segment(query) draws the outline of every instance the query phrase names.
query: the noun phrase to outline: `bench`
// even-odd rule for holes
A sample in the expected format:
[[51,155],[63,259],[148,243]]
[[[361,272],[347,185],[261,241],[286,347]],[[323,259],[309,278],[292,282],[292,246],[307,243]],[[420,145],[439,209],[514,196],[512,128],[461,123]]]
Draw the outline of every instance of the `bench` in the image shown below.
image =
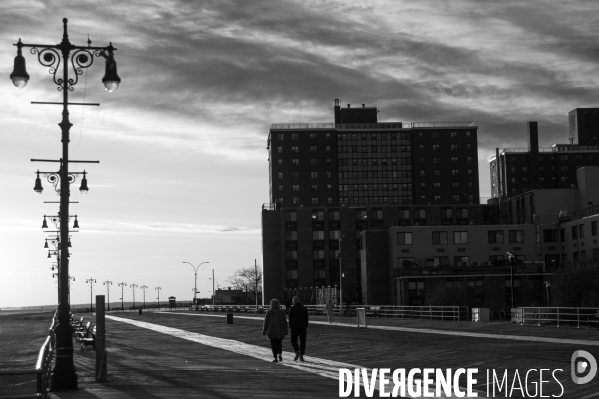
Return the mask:
[[80,341],[84,338],[88,337],[92,329],[92,322],[86,322],[84,326],[76,328],[74,332],[74,336],[76,337],[78,341]]
[[80,340],[81,344],[80,349],[82,351],[84,351],[85,347],[90,346],[95,350],[95,349],[96,327],[94,326],[93,330],[89,332],[88,336],[84,337]]
[[592,315],[589,315],[587,318],[587,331],[588,331],[591,325],[591,323],[595,323],[596,328],[599,332],[599,309],[596,314]]
[[71,326],[75,328],[82,327],[84,318],[82,316],[79,321],[74,319],[74,315],[71,315]]
[[372,318],[380,318],[380,313],[381,307],[379,306],[371,306],[373,307],[368,307],[366,310],[366,316]]

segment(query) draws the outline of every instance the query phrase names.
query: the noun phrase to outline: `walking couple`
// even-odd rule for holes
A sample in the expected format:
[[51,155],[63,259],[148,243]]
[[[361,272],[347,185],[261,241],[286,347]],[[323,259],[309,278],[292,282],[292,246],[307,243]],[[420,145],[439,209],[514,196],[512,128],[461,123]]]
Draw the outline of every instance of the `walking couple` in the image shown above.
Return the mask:
[[[281,308],[280,302],[277,298],[270,301],[270,309],[266,314],[263,329],[263,334],[270,340],[272,351],[274,358],[273,363],[278,363],[283,361],[282,356],[282,341],[288,333],[288,327],[285,312]],[[289,311],[289,327],[291,330],[291,343],[296,354],[294,360],[304,362],[304,357],[306,346],[306,330],[308,326],[308,310],[301,304],[299,296],[293,297],[293,305]],[[300,342],[298,346],[298,337]]]

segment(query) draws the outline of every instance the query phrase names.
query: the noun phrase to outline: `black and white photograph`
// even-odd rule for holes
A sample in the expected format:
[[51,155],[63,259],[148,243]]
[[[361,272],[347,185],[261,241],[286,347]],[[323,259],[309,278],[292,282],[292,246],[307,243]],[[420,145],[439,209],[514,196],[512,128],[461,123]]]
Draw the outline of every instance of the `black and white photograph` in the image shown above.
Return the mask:
[[538,398],[599,399],[599,3],[595,0],[125,0],[1,0],[0,17],[0,251],[0,398],[104,399],[147,398]]

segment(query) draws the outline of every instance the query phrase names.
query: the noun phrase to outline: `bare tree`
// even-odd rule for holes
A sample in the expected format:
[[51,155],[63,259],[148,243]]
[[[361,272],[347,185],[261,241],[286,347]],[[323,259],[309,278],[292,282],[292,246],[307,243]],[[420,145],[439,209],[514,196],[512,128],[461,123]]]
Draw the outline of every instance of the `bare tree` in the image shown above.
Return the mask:
[[262,272],[261,268],[257,266],[256,261],[254,267],[243,268],[234,272],[233,276],[229,277],[226,281],[232,285],[234,289],[241,290],[246,293],[250,289],[254,291],[256,303],[256,309],[258,306],[258,299],[262,292]]

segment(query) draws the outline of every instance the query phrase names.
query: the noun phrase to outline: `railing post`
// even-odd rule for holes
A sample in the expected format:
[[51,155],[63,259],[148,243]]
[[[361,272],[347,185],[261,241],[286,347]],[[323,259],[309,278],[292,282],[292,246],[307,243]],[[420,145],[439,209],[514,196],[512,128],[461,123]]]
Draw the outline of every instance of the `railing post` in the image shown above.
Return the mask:
[[580,315],[579,308],[576,308],[577,312],[577,324],[578,324],[577,328],[580,328]]
[[541,323],[541,311],[539,306],[538,311],[538,325],[539,327],[541,325],[540,321]]
[[557,318],[557,326],[559,329],[560,316],[559,312],[559,308],[560,307],[556,308]]

